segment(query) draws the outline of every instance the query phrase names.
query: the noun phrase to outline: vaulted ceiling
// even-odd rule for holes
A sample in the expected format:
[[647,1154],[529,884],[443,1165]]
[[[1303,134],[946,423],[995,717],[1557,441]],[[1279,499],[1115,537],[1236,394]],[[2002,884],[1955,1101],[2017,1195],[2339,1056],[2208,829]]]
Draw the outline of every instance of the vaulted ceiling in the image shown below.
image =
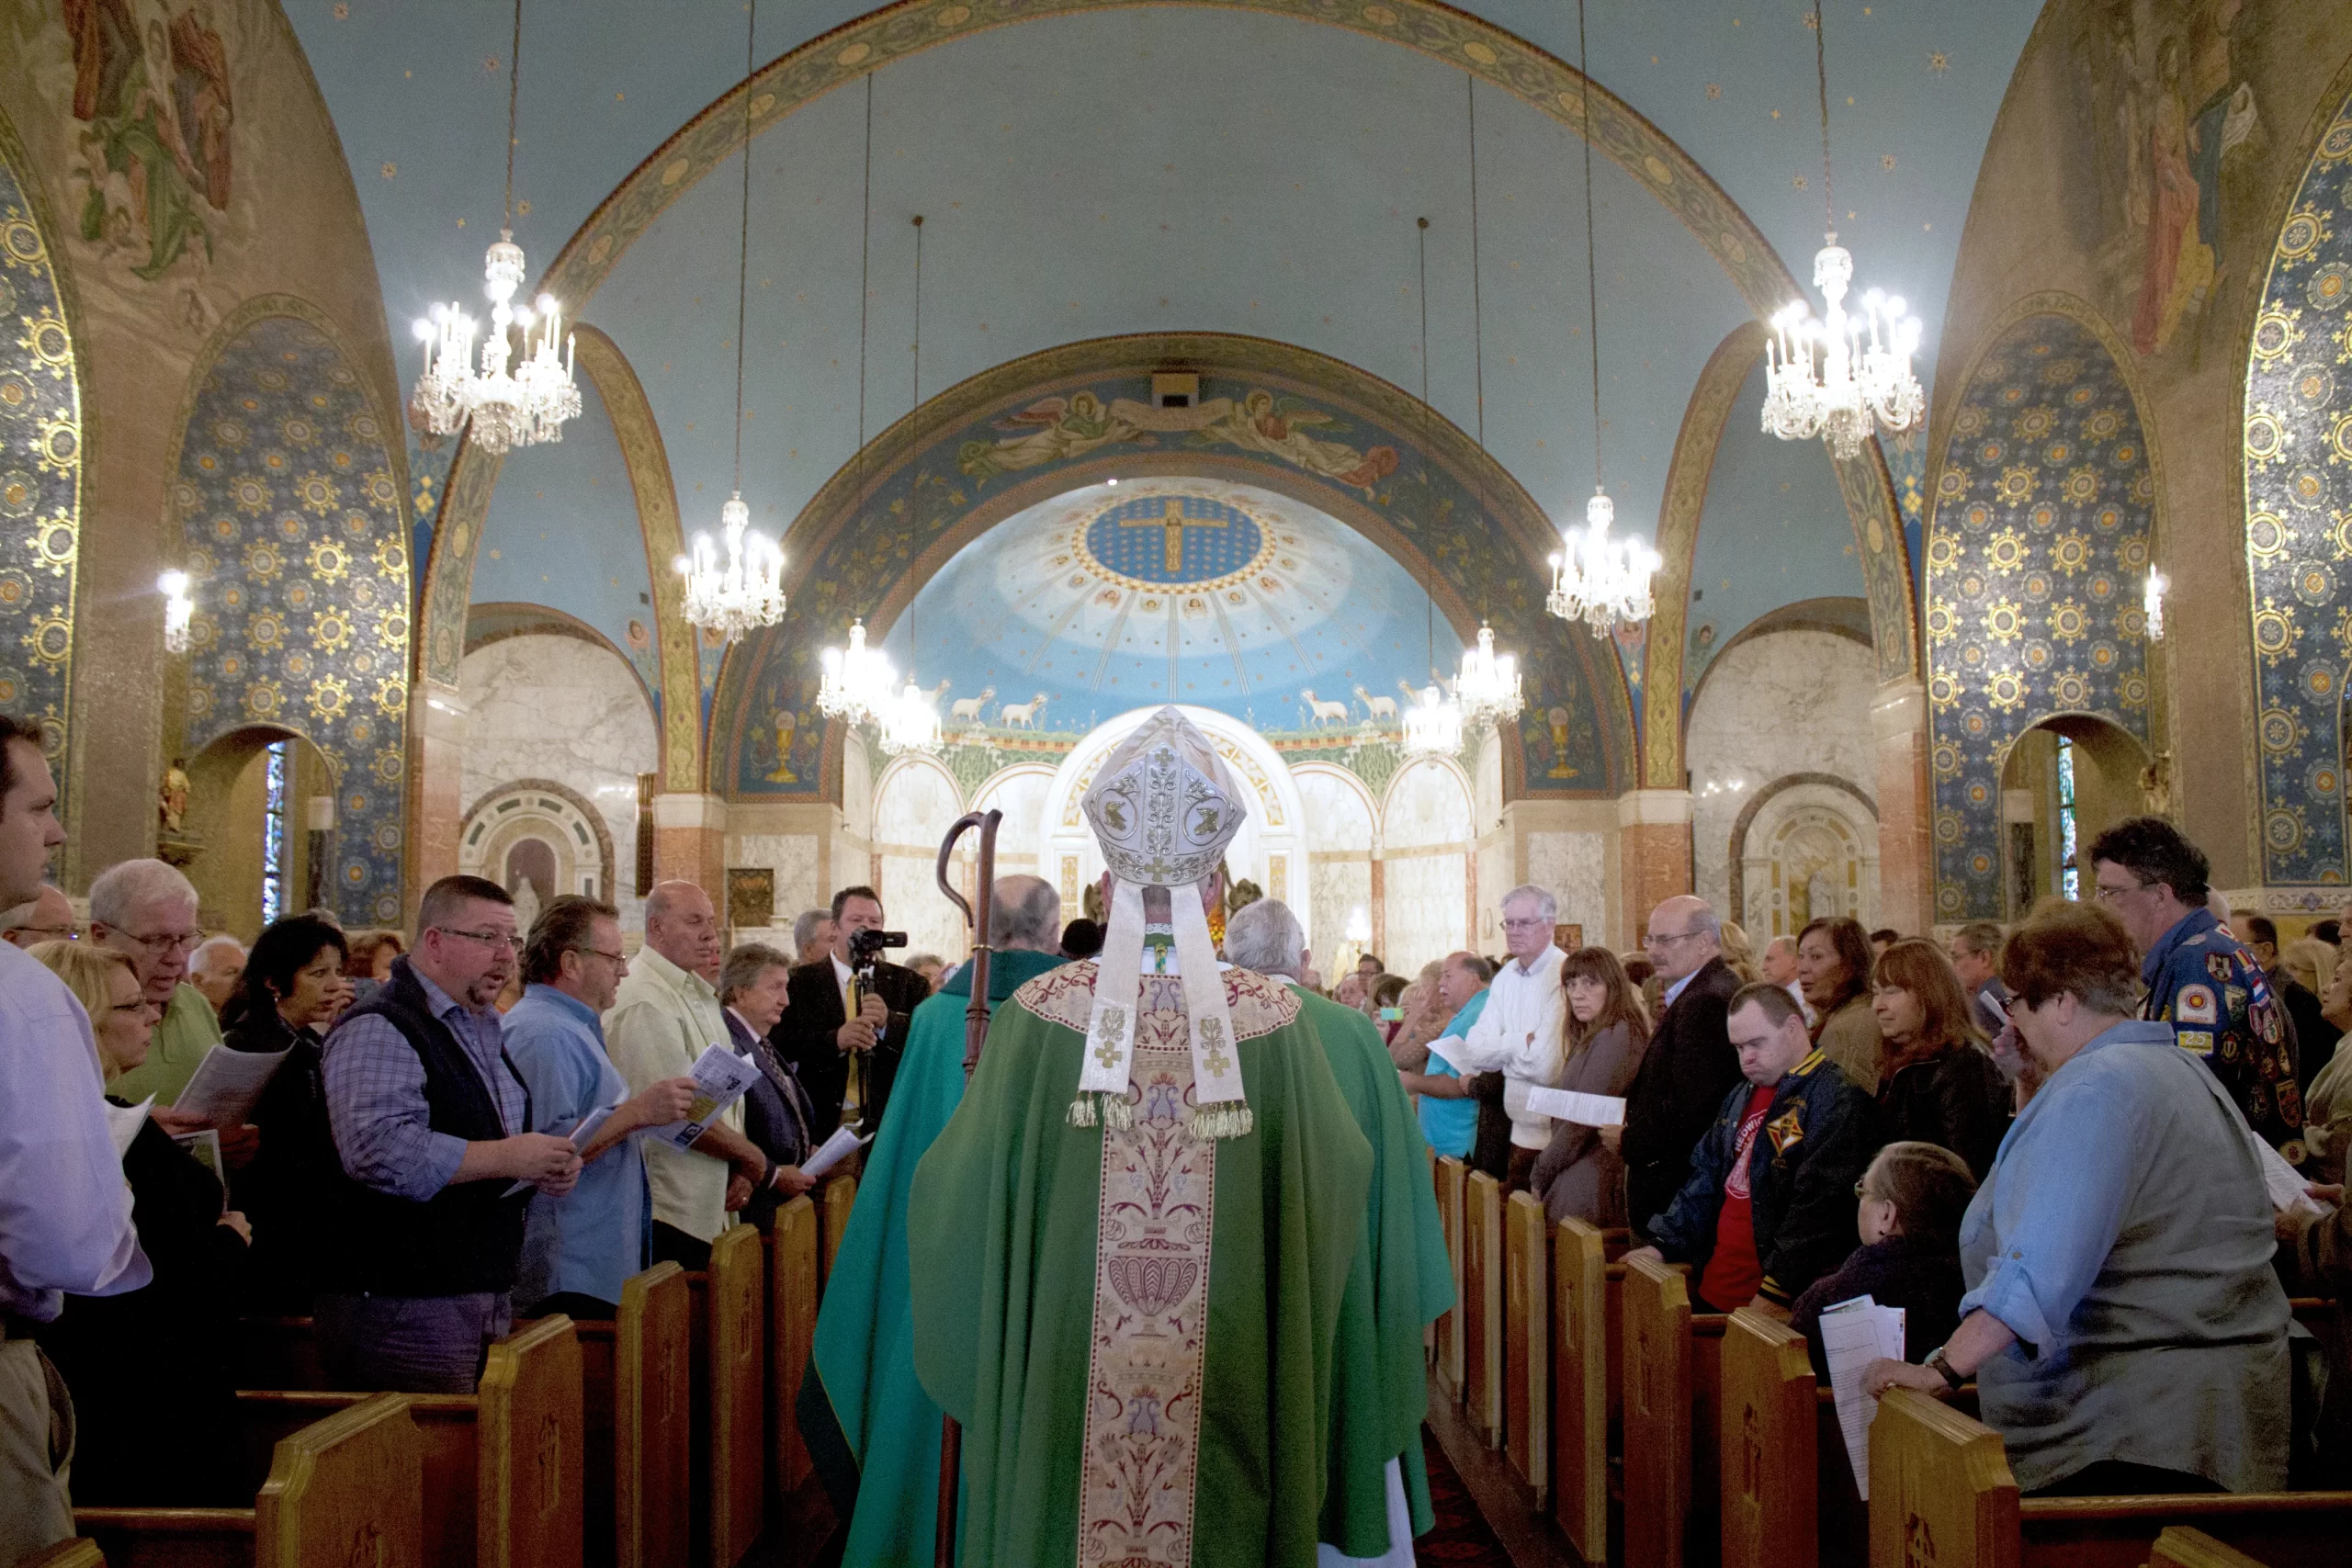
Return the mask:
[[[1555,68],[1511,40],[1575,64],[1578,11],[1559,0],[1477,0],[1462,14],[1391,0],[1238,0],[1226,5],[911,0],[875,24],[854,0],[763,5],[755,54],[767,72],[752,148],[743,488],[760,525],[782,531],[831,474],[919,399],[1021,355],[1079,339],[1192,329],[1272,337],[1339,357],[1429,399],[1565,522],[1594,481],[1581,148]],[[611,338],[644,383],[688,530],[712,526],[732,479],[739,180],[729,90],[743,77],[745,9],[740,0],[557,6],[531,0],[525,9],[514,228],[537,275],[569,243],[594,287],[564,303]],[[1600,469],[1631,531],[1651,532],[1688,400],[1716,345],[1762,307],[1751,240],[1690,226],[1707,181],[1803,283],[1825,222],[1811,0],[1592,0],[1586,25],[1593,82],[1656,131],[1605,135],[1592,161],[1602,382]],[[285,0],[353,165],[395,341],[438,299],[477,306],[481,252],[499,226],[511,12],[481,0]],[[1986,138],[2039,6],[2035,0],[1826,0],[1837,224],[1867,284],[1905,294],[1928,328],[1921,379],[1932,378],[1944,302]],[[1817,447],[1739,457],[1728,444],[1705,510],[1697,571],[1716,644],[1778,605],[1856,576],[1835,479]],[[502,477],[484,546],[577,528],[600,567],[576,593],[547,572],[548,603],[617,631],[648,571],[616,460],[586,419],[585,443],[517,454]],[[1770,556],[1774,581],[1720,591],[1745,550]],[[529,592],[524,572],[489,570],[477,599]],[[1744,391],[1726,428],[1752,432],[1756,399]],[[636,170],[630,195],[591,220]]]

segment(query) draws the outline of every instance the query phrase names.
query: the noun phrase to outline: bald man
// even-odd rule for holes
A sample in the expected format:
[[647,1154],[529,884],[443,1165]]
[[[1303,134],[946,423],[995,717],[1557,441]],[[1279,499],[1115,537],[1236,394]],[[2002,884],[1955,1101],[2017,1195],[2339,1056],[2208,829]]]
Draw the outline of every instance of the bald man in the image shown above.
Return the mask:
[[1665,1007],[1628,1096],[1624,1126],[1615,1131],[1626,1168],[1628,1218],[1636,1232],[1646,1235],[1649,1220],[1666,1211],[1689,1177],[1694,1149],[1713,1123],[1719,1107],[1743,1075],[1727,1031],[1727,1006],[1742,983],[1721,957],[1720,918],[1702,899],[1686,895],[1666,899],[1650,914],[1645,951],[1664,987]]
[[55,886],[44,882],[35,898],[0,914],[0,939],[18,947],[28,948],[42,942],[70,940],[79,934],[70,900]]

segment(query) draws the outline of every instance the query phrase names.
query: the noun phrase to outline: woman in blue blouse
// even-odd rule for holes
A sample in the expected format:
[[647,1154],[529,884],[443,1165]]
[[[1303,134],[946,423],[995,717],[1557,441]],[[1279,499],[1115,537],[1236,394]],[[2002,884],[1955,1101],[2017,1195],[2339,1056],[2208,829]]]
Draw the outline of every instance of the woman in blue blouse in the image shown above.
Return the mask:
[[1958,1330],[1920,1366],[1880,1359],[1868,1370],[1868,1391],[1905,1386],[1939,1395],[1973,1377],[1984,1422],[2001,1433],[2021,1493],[2052,1495],[2281,1490],[2287,1483],[2290,1429],[2289,1305],[2271,1268],[2274,1226],[2259,1161],[2244,1118],[2199,1058],[2177,1047],[2170,1024],[2138,1021],[2139,962],[2126,930],[2103,906],[2048,900],[2006,942],[1999,965],[2023,1053],[2045,1080],[2009,1131],[1963,1222],[1959,1244],[1967,1292]]

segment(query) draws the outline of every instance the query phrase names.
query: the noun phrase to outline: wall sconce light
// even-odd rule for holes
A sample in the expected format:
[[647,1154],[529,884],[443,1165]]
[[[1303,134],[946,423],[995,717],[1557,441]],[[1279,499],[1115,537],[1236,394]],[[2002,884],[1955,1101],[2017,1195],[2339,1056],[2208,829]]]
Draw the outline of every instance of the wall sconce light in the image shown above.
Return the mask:
[[165,598],[164,643],[167,653],[183,654],[188,650],[193,610],[189,575],[184,571],[175,570],[163,572],[157,580],[157,589]]

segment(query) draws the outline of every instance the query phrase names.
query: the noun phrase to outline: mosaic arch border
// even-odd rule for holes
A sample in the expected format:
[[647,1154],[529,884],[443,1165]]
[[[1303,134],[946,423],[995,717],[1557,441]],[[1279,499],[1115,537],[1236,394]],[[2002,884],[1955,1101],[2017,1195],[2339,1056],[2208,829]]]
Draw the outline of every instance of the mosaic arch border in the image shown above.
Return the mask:
[[[388,924],[400,919],[406,832],[412,567],[396,433],[334,318],[299,296],[269,294],[244,300],[209,335],[185,386],[168,454],[167,525],[175,528],[178,557],[195,580],[198,611],[187,660],[188,703],[178,744],[191,754],[224,733],[258,724],[310,740],[330,762],[337,793],[333,904],[346,920]],[[291,321],[317,335],[316,346],[348,374],[346,430],[356,469],[312,496],[310,473],[293,477],[273,541],[259,536],[260,519],[274,507],[276,484],[246,494],[243,487],[259,477],[205,468],[235,451],[210,433],[199,457],[190,438],[213,395],[215,378],[248,336],[276,321]],[[243,700],[214,711],[203,697],[227,682],[245,687]],[[345,491],[352,494],[340,540],[325,528]],[[306,617],[310,647],[292,646],[298,617]],[[239,552],[234,562],[218,564],[212,552],[226,546]],[[300,709],[283,682],[308,686]],[[255,550],[268,551],[256,592]],[[305,543],[309,549],[300,564],[284,552]]]
[[[21,349],[26,358],[0,361],[0,708],[41,726],[43,750],[62,786],[61,816],[69,817],[79,792],[79,749],[73,745],[73,679],[84,472],[90,434],[88,367],[78,348],[80,310],[69,270],[49,238],[59,233],[31,173],[33,164],[5,112],[0,110],[0,315],[11,350]],[[17,451],[39,454],[21,468],[7,455]],[[30,654],[21,666],[14,660],[19,648]]]
[[[786,52],[696,114],[625,178],[568,241],[534,288],[566,299],[576,320],[628,247],[695,183],[721,166],[746,140],[743,96],[750,95],[750,135],[756,136],[829,92],[924,50],[994,28],[1081,15],[1102,8],[1102,0],[900,0]],[[1171,5],[1255,12],[1328,25],[1405,47],[1470,73],[1582,135],[1588,84],[1567,63],[1499,28],[1430,0],[1120,0],[1123,5]],[[1760,322],[1804,291],[1755,224],[1687,152],[1596,81],[1589,85],[1596,146],[1679,219],[1721,266]],[[1834,465],[1857,539],[1872,611],[1881,680],[1906,679],[1920,670],[1912,575],[1890,472],[1874,437],[1861,456]],[[500,464],[461,435],[434,533],[419,674],[452,685],[455,667],[439,662],[442,626],[462,623],[473,561]]]
[[2306,134],[2308,155],[2271,228],[2275,242],[2252,318],[2244,359],[2242,468],[2256,742],[2249,761],[2257,807],[2253,837],[2265,884],[2339,885],[2352,874],[2352,829],[2346,828],[2345,686],[2352,675],[2352,592],[2344,580],[2352,566],[2352,373],[2342,366],[2352,287],[2352,65],[2331,84]]
[[[1979,334],[1960,379],[1953,414],[1939,433],[1928,467],[1936,482],[1926,524],[1925,615],[1935,921],[2002,919],[2004,861],[1998,791],[2007,755],[2018,737],[2054,717],[2093,716],[2130,733],[2153,757],[2163,750],[2162,656],[2151,657],[2136,586],[2167,529],[2160,451],[2132,354],[2094,306],[2076,296],[2050,290],[2018,299]],[[2100,360],[2083,368],[2096,377],[2103,365],[2122,401],[2120,421],[2109,428],[2094,423],[2106,410],[2060,414],[2054,434],[1993,432],[1979,401],[2010,376],[1996,357],[2022,344],[2035,321],[2059,322]],[[2066,473],[2055,500],[2036,506],[2040,463],[2075,463],[2077,442],[2098,447],[2108,474],[2079,462]],[[2010,440],[2044,443],[2034,462],[2008,462]],[[1960,442],[1972,442],[1971,465],[1954,464],[1951,453]],[[1974,462],[1996,468],[1980,486]]]
[[[1520,659],[1533,705],[1564,708],[1571,744],[1556,756],[1549,726],[1525,725],[1507,750],[1506,788],[1513,797],[1614,797],[1632,779],[1633,717],[1624,680],[1609,646],[1543,611],[1556,535],[1538,504],[1463,431],[1400,389],[1342,361],[1271,340],[1224,334],[1138,334],[1065,344],[1007,363],[938,394],[887,429],[813,497],[784,536],[792,607],[783,626],[757,630],[722,660],[712,713],[712,785],[733,798],[838,798],[841,730],[817,715],[818,639],[838,640],[857,615],[878,640],[922,586],[963,546],[1021,509],[1109,476],[1210,474],[1265,487],[1317,507],[1363,535],[1400,562],[1464,637],[1475,635],[1482,611]],[[1233,456],[1143,429],[1027,467],[1009,484],[1001,471],[971,473],[962,466],[1005,435],[1004,421],[1046,396],[1092,390],[1108,409],[1110,386],[1148,400],[1151,375],[1174,370],[1202,376],[1204,407],[1171,420],[1170,436],[1216,399],[1259,389],[1306,399],[1336,416],[1323,434],[1356,443],[1369,461],[1363,475],[1330,479],[1275,461]],[[1549,778],[1556,766],[1589,784],[1536,791],[1521,787],[1525,775]],[[1497,524],[1509,548],[1503,570],[1476,519]],[[787,736],[782,755],[769,736]]]

